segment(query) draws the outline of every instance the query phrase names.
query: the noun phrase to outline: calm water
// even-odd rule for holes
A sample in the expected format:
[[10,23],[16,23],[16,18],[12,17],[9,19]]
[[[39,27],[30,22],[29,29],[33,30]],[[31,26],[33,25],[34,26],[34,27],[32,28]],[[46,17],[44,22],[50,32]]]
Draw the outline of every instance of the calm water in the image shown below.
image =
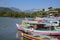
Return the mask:
[[18,40],[16,37],[16,31],[17,33],[16,25],[14,24],[18,23],[21,23],[22,19],[23,18],[12,18],[4,17],[0,17],[0,40]]

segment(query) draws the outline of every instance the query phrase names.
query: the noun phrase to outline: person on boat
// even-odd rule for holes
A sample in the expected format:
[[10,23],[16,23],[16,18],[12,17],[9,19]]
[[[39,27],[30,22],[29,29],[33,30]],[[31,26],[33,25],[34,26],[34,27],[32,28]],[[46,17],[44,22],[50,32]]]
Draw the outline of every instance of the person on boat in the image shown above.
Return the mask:
[[35,25],[32,27],[36,30],[37,29],[37,25]]
[[42,22],[43,23],[46,21],[43,19]]

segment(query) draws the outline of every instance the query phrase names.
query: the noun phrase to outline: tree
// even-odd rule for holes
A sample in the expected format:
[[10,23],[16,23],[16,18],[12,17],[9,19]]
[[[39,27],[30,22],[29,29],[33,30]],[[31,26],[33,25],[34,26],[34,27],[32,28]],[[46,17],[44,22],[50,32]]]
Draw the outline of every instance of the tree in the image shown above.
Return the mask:
[[50,12],[53,8],[54,7],[48,7],[48,8]]
[[43,11],[45,11],[44,7],[42,10]]

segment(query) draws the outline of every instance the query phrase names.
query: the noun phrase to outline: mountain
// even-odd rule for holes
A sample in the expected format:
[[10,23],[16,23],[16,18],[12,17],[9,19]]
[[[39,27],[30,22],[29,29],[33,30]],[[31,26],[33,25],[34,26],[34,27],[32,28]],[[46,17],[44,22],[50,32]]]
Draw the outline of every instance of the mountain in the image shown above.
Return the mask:
[[35,12],[39,10],[40,9],[32,9],[30,10],[26,10],[23,12],[30,13]]
[[13,11],[13,10],[7,7],[0,7],[0,12],[12,11]]
[[19,12],[23,12],[30,13],[38,11],[40,9],[33,9],[22,11],[20,9],[13,7],[0,7],[0,12],[7,11],[12,11]]
[[18,9],[13,7],[0,7],[0,12],[11,11],[20,12],[22,11]]
[[15,11],[20,12],[21,12],[21,10],[17,8],[13,7],[11,7],[9,8]]

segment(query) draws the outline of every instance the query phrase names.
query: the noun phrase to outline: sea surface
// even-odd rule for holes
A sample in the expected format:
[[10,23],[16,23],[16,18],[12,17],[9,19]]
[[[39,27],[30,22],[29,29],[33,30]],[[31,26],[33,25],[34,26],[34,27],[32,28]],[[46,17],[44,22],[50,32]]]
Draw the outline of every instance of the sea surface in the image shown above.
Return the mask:
[[18,40],[16,37],[17,30],[16,23],[21,23],[22,22],[22,18],[12,18],[4,17],[0,17],[0,40]]

